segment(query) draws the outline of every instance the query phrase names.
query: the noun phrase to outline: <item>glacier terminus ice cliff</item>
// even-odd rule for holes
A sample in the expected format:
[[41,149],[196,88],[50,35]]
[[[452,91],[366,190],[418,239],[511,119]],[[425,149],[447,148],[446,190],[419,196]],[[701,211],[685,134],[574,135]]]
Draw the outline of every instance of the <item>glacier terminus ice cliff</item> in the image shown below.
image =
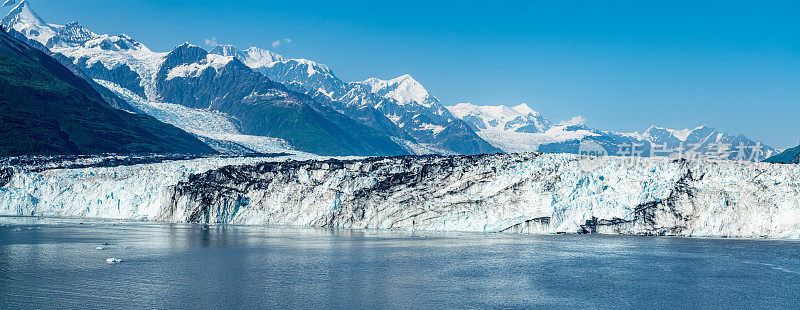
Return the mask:
[[800,239],[800,166],[745,162],[654,158],[590,157],[566,154],[542,154],[530,153],[465,156],[417,156],[361,158],[327,158],[297,155],[272,157],[211,157],[155,160],[115,165],[102,158],[93,159],[82,165],[56,163],[46,160],[15,164],[8,162],[0,170],[0,215],[75,217],[220,224],[307,226],[368,229],[395,229],[425,231],[459,231],[545,234],[579,233]]

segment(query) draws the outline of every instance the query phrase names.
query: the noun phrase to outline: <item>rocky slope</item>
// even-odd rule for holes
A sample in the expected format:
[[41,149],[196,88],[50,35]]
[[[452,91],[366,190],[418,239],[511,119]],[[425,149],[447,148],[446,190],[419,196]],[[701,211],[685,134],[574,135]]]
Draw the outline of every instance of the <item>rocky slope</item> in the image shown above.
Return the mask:
[[402,157],[342,160],[336,159],[301,161],[270,159],[201,159],[125,167],[51,170],[36,172],[16,168],[0,191],[0,214],[100,217],[188,222],[263,225],[271,224],[326,227],[534,233],[605,233],[612,234],[800,238],[800,167],[795,165],[653,158],[586,157],[560,154],[510,154],[506,155]]
[[189,134],[173,126],[162,123],[147,115],[131,113],[111,107],[93,87],[54,59],[40,51],[12,37],[0,28],[0,156],[31,154],[81,154],[116,153],[215,153],[213,149]]
[[409,75],[404,75],[394,79],[384,80],[373,78],[360,82],[345,82],[338,78],[329,67],[306,59],[286,59],[279,55],[257,48],[241,50],[233,46],[227,45],[214,48],[211,52],[219,55],[235,57],[250,67],[264,74],[271,79],[284,84],[292,90],[304,93],[342,113],[358,121],[390,136],[416,144],[429,147],[433,150],[438,149],[463,154],[495,153],[501,151],[482,139],[464,122],[452,115],[439,100],[430,94],[422,85]]
[[793,148],[785,150],[779,154],[774,156],[767,159],[766,162],[776,163],[795,164],[800,164],[800,146],[798,146]]
[[199,47],[185,43],[169,53],[156,76],[156,89],[163,100],[189,108],[220,112],[235,119],[244,133],[254,135],[279,138],[287,141],[301,150],[322,155],[400,155],[408,153],[387,136],[359,123],[332,109],[318,103],[306,95],[288,90],[284,85],[272,81],[248,67],[236,58],[211,54]]
[[[60,25],[49,24],[33,11],[28,1],[22,0],[3,20],[3,27],[19,36],[37,44],[71,66],[95,80],[97,87],[127,100],[128,107],[116,106],[126,110],[143,111],[198,136],[219,151],[236,153],[273,152],[278,148],[332,155],[392,155],[411,154],[410,150],[397,142],[391,137],[314,100],[303,94],[292,91],[279,83],[275,83],[232,57],[221,57],[196,47],[181,46],[169,53],[154,52],[125,34],[115,35],[96,34],[76,22]],[[222,120],[227,126],[224,132],[218,131],[219,123],[213,120]],[[257,55],[263,58],[269,54]]]

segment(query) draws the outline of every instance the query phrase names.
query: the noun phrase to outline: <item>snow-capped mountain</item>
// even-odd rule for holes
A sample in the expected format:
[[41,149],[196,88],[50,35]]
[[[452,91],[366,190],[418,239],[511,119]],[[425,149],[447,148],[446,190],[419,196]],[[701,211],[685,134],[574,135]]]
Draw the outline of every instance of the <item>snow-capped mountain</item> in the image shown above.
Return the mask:
[[390,80],[383,80],[375,78],[370,78],[359,83],[366,86],[369,91],[382,97],[396,100],[400,105],[418,104],[428,108],[434,108],[434,110],[440,113],[443,111],[441,104],[438,99],[430,95],[424,87],[409,74],[406,74]]
[[112,81],[124,87],[145,98],[152,99],[158,96],[152,90],[154,79],[166,53],[157,53],[152,51],[144,45],[123,34],[111,36],[95,34],[76,22],[71,22],[64,26],[48,23],[33,11],[28,1],[23,0],[3,19],[2,26],[12,34],[19,34],[32,41],[37,42],[49,50],[52,54],[69,59],[73,63],[93,78]]
[[525,133],[539,133],[544,132],[554,127],[554,124],[524,103],[514,107],[498,106],[479,106],[468,103],[462,103],[448,108],[453,115],[464,120],[478,131],[510,132]]
[[580,142],[589,139],[597,140],[609,151],[617,152],[617,145],[626,142],[631,139],[612,133],[591,129],[579,123],[569,123],[555,124],[525,104],[512,107],[502,106],[480,106],[468,103],[461,103],[454,106],[447,107],[451,113],[468,123],[482,138],[506,152],[512,153],[529,152],[564,153],[578,153]]
[[638,156],[698,157],[721,159],[760,161],[774,155],[775,150],[771,147],[752,140],[742,135],[732,135],[717,130],[705,125],[692,129],[676,130],[652,126],[643,133],[621,133],[590,128],[579,122],[562,122],[556,125],[525,104],[514,107],[498,106],[481,106],[465,103],[447,107],[452,113],[470,124],[482,138],[507,152],[579,153],[584,142],[591,141],[601,146],[607,155]]
[[284,85],[270,80],[261,74],[252,70],[235,57],[212,54],[199,47],[187,43],[180,46],[168,54],[156,77],[156,90],[164,101],[191,108],[219,112],[236,119],[239,126],[245,134],[282,138],[301,150],[323,155],[357,154],[362,155],[397,155],[408,154],[403,148],[390,139],[330,108],[318,103],[306,95],[288,90]]
[[[499,151],[474,133],[465,123],[449,114],[432,96],[422,101],[425,105],[405,101],[404,106],[391,97],[382,97],[368,90],[364,84],[341,82],[327,66],[303,59],[286,59],[272,52],[254,47],[242,50],[229,46],[217,46],[210,54],[230,57],[278,82],[285,84],[291,90],[311,95],[313,99],[356,121],[392,138],[397,145],[402,145],[409,153],[464,153],[469,154]],[[209,139],[214,133],[198,129],[195,121],[179,117],[171,111],[158,110],[170,103],[157,87],[159,83],[157,76],[163,66],[168,53],[153,52],[144,45],[123,34],[113,36],[96,34],[75,22],[63,26],[47,23],[32,10],[27,0],[22,0],[2,22],[4,28],[11,29],[19,36],[40,44],[55,56],[73,65],[110,89],[114,89],[118,96],[127,98],[139,111],[150,111],[179,127]],[[212,56],[207,56],[206,60],[198,62],[195,67],[177,67],[166,78],[187,77],[199,78],[209,67],[219,70],[230,61]],[[401,95],[405,86],[419,84],[411,79],[405,79],[392,94]],[[196,115],[202,111],[192,111],[186,115]],[[239,132],[243,135],[249,135],[253,132]],[[125,90],[135,94],[134,99]],[[207,102],[205,107],[211,106],[213,102]],[[354,132],[367,132],[362,129]]]
[[676,150],[682,150],[684,156],[709,156],[713,158],[722,159],[762,161],[776,154],[776,150],[769,146],[750,139],[743,135],[732,135],[728,133],[722,132],[707,125],[703,125],[692,129],[678,130],[652,126],[641,135],[641,139],[645,140],[658,147],[666,155],[675,155]]
[[[85,28],[77,22],[70,22],[62,27],[58,27],[58,32],[54,38],[58,43],[71,44],[84,44],[90,40],[94,39],[99,36]],[[52,43],[55,45],[56,43]]]
[[[236,57],[252,68],[298,92],[302,92],[346,115],[397,139],[411,144],[434,149],[438,153],[452,152],[466,154],[487,153],[500,151],[481,139],[466,123],[455,117],[433,96],[418,82],[409,75],[390,80],[369,79],[363,82],[345,82],[338,78],[329,67],[306,59],[288,59],[267,51],[255,48],[243,50],[230,46],[221,46],[212,50],[212,53]],[[269,56],[260,58],[260,54]]]
[[[2,25],[23,38],[41,45],[46,50],[87,75],[129,102],[139,111],[143,111],[196,135],[221,151],[267,152],[275,151],[276,146],[287,146],[302,151],[342,155],[397,155],[410,153],[401,144],[329,108],[323,107],[310,98],[287,89],[281,84],[270,81],[244,64],[258,66],[284,60],[279,55],[255,48],[236,52],[240,54],[229,57],[207,52],[198,47],[184,45],[169,53],[157,53],[126,35],[102,35],[94,33],[75,21],[63,26],[48,23],[35,13],[27,0],[22,0],[4,19]],[[215,131],[221,124],[211,120],[224,120],[226,132]],[[220,46],[219,53],[235,52]]]
[[[2,25],[12,33],[42,45],[64,62],[74,66],[104,86],[96,88],[102,93],[107,88],[134,105],[130,109],[119,104],[113,105],[128,110],[135,109],[147,112],[210,141],[250,149],[234,141],[250,141],[254,137],[277,133],[240,124],[247,117],[243,110],[230,110],[231,98],[212,89],[233,89],[238,95],[242,90],[229,85],[195,84],[229,82],[229,78],[218,78],[232,73],[228,68],[243,72],[246,67],[286,86],[288,92],[297,92],[308,95],[311,99],[301,99],[317,112],[330,108],[341,115],[326,113],[329,117],[343,121],[348,118],[371,129],[343,131],[385,135],[412,153],[470,154],[498,152],[525,152],[530,151],[578,153],[582,142],[590,140],[602,145],[608,154],[619,154],[633,145],[641,149],[632,152],[646,156],[652,155],[681,156],[687,154],[715,152],[718,158],[738,159],[742,154],[734,155],[730,148],[762,148],[757,156],[743,156],[761,160],[771,155],[775,150],[740,135],[734,136],[704,126],[691,130],[672,130],[653,126],[643,133],[619,133],[590,128],[578,123],[554,123],[526,105],[511,107],[490,107],[462,104],[446,108],[419,83],[409,75],[387,80],[371,78],[361,82],[344,82],[327,66],[305,59],[289,59],[264,49],[253,47],[243,50],[229,45],[216,47],[202,57],[173,67],[164,65],[169,53],[153,52],[144,45],[123,34],[113,36],[96,34],[75,22],[62,26],[47,23],[32,10],[27,0],[22,0],[3,21]],[[200,125],[189,116],[206,115],[200,119],[228,119],[236,130],[224,133],[229,140],[223,143],[215,124]],[[247,144],[252,146],[275,145],[273,138],[300,141],[295,133],[284,136],[270,136],[261,142]],[[275,90],[270,87],[268,92],[240,95],[243,105],[245,99],[260,98]],[[282,97],[286,106],[295,106],[296,95]],[[245,89],[265,87],[269,83],[253,80],[255,84],[246,85]],[[196,102],[186,94],[196,94],[203,102]],[[223,106],[220,102],[227,102],[226,111],[212,109]],[[721,145],[727,145],[728,150],[719,150]]]
[[[20,33],[29,38],[39,42],[46,46],[49,41],[56,35],[60,26],[56,25],[51,25],[47,23],[32,10],[27,0],[22,0],[17,6],[12,9],[7,16],[3,19],[2,24],[5,30],[9,32],[12,30]],[[9,0],[3,6],[13,5]]]
[[0,82],[0,156],[54,154],[144,153],[214,153],[214,150],[193,136],[179,129],[161,122],[147,115],[131,113],[112,107],[88,81],[76,75],[51,56],[0,29]]
[[225,56],[233,56],[241,61],[249,67],[255,68],[269,66],[277,62],[286,60],[282,56],[267,50],[262,49],[255,47],[251,47],[246,50],[241,50],[232,45],[218,45],[210,50],[210,53]]

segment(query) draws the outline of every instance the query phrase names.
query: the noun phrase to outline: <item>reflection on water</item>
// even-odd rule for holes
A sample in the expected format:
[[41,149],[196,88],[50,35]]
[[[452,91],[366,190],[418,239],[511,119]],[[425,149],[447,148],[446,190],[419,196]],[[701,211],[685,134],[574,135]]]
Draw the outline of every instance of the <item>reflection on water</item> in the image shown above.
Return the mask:
[[[795,297],[800,281],[800,242],[780,241],[667,238],[609,236],[542,236],[252,227],[215,226],[25,218],[0,218],[0,309],[43,308],[232,308],[465,308],[509,307],[630,308],[720,308],[771,308],[800,306]],[[104,261],[110,257],[122,258],[123,262],[112,266]]]

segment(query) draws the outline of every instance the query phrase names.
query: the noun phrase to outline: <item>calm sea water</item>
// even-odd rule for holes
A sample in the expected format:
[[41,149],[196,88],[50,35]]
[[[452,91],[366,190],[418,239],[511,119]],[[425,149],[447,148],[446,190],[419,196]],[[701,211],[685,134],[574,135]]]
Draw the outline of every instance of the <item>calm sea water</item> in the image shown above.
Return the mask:
[[[783,241],[556,235],[550,236],[402,232],[153,224],[0,217],[0,309],[83,308],[252,308],[411,308],[580,308],[584,309],[659,308],[800,308],[800,242]],[[121,264],[106,264],[109,257],[122,259]]]

